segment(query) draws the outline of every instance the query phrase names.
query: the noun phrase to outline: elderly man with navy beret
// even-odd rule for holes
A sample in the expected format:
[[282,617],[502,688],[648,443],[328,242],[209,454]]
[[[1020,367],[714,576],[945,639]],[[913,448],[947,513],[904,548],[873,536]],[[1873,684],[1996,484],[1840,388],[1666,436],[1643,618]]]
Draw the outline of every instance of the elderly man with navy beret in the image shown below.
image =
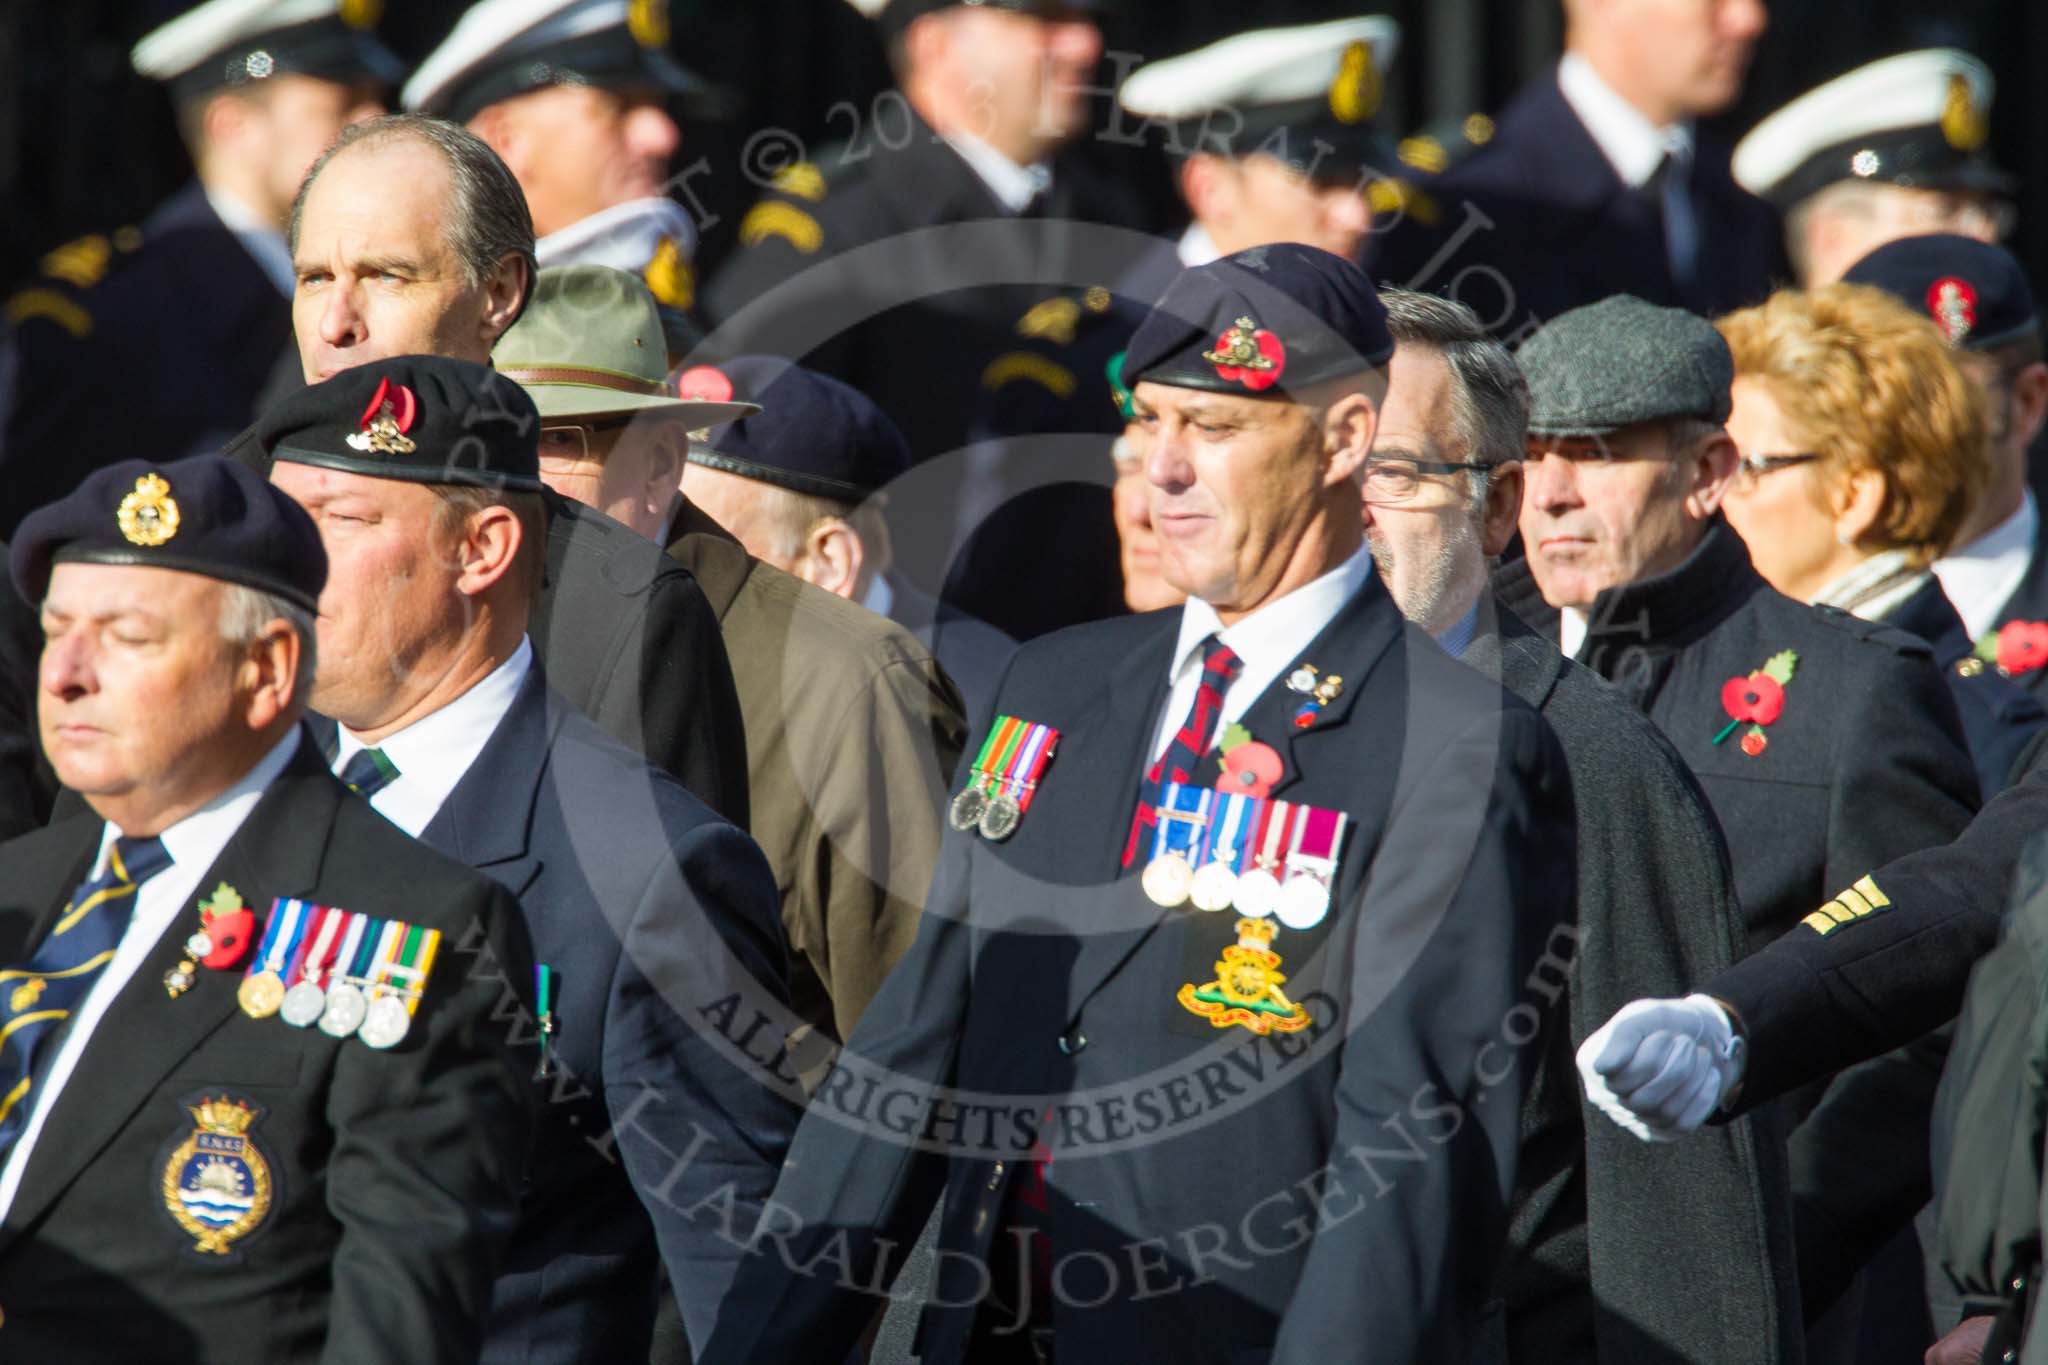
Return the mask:
[[[532,971],[529,938],[511,893],[394,829],[336,779],[302,726],[317,666],[314,618],[330,567],[314,524],[293,501],[241,466],[208,455],[159,465],[133,459],[109,466],[24,522],[10,557],[16,583],[41,608],[44,636],[38,701],[43,742],[59,778],[91,807],[1,848],[0,924],[30,927],[0,982],[0,1302],[8,1357],[76,1362],[463,1362],[477,1360],[495,1266],[513,1229],[532,1118],[531,1064],[493,1017],[500,988],[468,971],[459,944],[517,974]],[[371,952],[342,962],[340,947],[367,943]]]
[[750,415],[730,376],[711,369],[688,376],[689,398],[677,397],[668,376],[654,299],[633,275],[601,265],[545,269],[525,317],[498,343],[493,361],[531,397],[540,412],[541,477],[563,496],[598,502],[668,548],[669,558],[691,571],[717,618],[737,686],[744,727],[752,832],[774,870],[787,937],[797,957],[791,991],[801,1017],[843,1039],[912,938],[938,848],[944,780],[964,741],[965,721],[958,693],[925,649],[901,629],[856,605],[749,554],[742,542],[676,491],[690,430]]
[[762,410],[691,440],[683,481],[683,495],[741,540],[751,554],[807,581],[867,606],[909,631],[936,656],[975,714],[984,714],[1016,643],[998,629],[917,589],[892,570],[892,544],[884,514],[891,484],[911,473],[910,453],[894,423],[866,396],[842,382],[773,357],[747,356],[686,375],[683,384],[731,385],[736,396],[758,403]]
[[1123,366],[1147,432],[1147,474],[1169,576],[1191,593],[1186,607],[1076,628],[1022,646],[956,780],[950,833],[918,942],[879,994],[814,1100],[706,1361],[840,1359],[878,1305],[871,1294],[943,1196],[934,1291],[920,1339],[927,1362],[1164,1359],[1192,1362],[1460,1359],[1501,1327],[1486,1305],[1517,1172],[1518,1114],[1543,1010],[1569,969],[1574,835],[1557,741],[1534,713],[1407,625],[1373,574],[1358,515],[1359,475],[1372,444],[1391,346],[1382,305],[1358,268],[1315,248],[1282,244],[1185,272],[1136,333]]

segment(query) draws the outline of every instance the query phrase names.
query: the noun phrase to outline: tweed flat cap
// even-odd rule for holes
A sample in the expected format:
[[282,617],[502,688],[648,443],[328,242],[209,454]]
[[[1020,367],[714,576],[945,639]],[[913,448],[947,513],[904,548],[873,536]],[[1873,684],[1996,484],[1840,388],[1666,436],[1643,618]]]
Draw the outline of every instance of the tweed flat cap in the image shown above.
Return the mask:
[[1530,434],[1561,437],[1598,437],[1641,422],[1683,418],[1725,423],[1731,409],[1732,357],[1726,342],[1706,319],[1681,309],[1656,306],[1634,296],[1618,295],[1561,314],[1536,333],[1516,354],[1531,389]]
[[9,567],[18,592],[32,606],[40,606],[55,563],[79,562],[172,569],[255,588],[314,611],[327,576],[328,561],[316,525],[299,505],[253,470],[216,455],[202,455],[160,465],[130,459],[95,471],[69,496],[33,511],[21,524],[9,553]]

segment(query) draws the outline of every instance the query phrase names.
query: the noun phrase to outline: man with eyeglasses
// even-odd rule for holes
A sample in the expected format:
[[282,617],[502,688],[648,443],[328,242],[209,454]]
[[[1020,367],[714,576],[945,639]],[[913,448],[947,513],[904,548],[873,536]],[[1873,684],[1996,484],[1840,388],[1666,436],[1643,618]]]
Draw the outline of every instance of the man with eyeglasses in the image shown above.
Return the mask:
[[[1518,613],[1617,686],[1656,722],[1695,772],[1726,835],[1752,950],[1790,929],[1830,895],[1889,858],[1951,840],[1978,803],[1977,785],[1951,699],[1925,644],[1835,610],[1802,605],[1766,586],[1718,508],[1742,461],[1723,426],[1731,407],[1732,357],[1713,326],[1692,315],[1620,296],[1563,315],[1537,334],[1518,355],[1533,392],[1526,488],[1519,525],[1528,556],[1497,575],[1497,589]],[[1686,1094],[1665,1097],[1688,1128],[1735,1094],[1745,1058],[1741,1020],[1720,1002],[1697,995],[1655,1005],[1714,1059],[1711,1069],[1685,1072]],[[1662,1060],[1643,1055],[1639,1064],[1586,1069],[1593,1099],[1640,1135],[1652,1131],[1620,1102],[1642,1087],[1662,1095]],[[1845,922],[1878,909],[1867,899],[1840,912]]]
[[[1518,1202],[1497,1293],[1504,1305],[1510,1360],[1591,1361],[1626,1355],[1623,1322],[1670,1345],[1675,1359],[1776,1359],[1799,1330],[1786,1173],[1767,1120],[1738,1120],[1675,1152],[1653,1152],[1582,1106],[1570,1050],[1621,1006],[1646,992],[1677,995],[1733,962],[1744,934],[1721,833],[1682,757],[1643,714],[1495,601],[1487,583],[1490,565],[1513,536],[1521,497],[1528,388],[1510,354],[1465,306],[1423,293],[1383,291],[1396,348],[1380,429],[1363,480],[1364,520],[1374,566],[1402,611],[1452,652],[1538,709],[1558,737],[1570,771],[1578,836],[1578,953],[1558,1026],[1545,1032],[1554,1050],[1524,1106]],[[1723,1318],[1688,1310],[1700,1285],[1756,1311]],[[1695,1224],[1693,1235],[1674,1242],[1667,1229],[1681,1209]]]

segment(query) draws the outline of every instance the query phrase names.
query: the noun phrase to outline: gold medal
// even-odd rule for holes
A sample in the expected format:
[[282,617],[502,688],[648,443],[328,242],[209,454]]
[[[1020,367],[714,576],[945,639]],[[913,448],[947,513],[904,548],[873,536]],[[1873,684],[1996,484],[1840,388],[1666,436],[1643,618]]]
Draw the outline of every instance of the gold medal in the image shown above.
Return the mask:
[[267,970],[244,978],[237,991],[237,997],[243,1012],[253,1019],[264,1019],[275,1015],[282,1006],[286,992],[282,980],[276,973]]

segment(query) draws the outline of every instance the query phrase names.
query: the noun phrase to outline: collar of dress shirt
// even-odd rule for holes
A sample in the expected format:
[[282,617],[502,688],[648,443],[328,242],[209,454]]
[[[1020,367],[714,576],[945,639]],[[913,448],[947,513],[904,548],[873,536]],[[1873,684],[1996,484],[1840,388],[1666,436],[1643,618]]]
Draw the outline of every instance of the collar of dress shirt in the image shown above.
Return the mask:
[[876,574],[871,582],[870,587],[861,599],[862,605],[875,614],[889,618],[893,605],[894,593],[884,574]]
[[1955,607],[1973,640],[1989,631],[2024,578],[2033,553],[2040,513],[2032,491],[2024,491],[2021,508],[1977,539],[1935,562],[1933,569],[1945,593]]
[[1480,602],[1476,598],[1468,611],[1456,622],[1434,637],[1439,645],[1454,658],[1462,659],[1471,645],[1477,629]]
[[1192,268],[1212,263],[1223,256],[1210,234],[1199,223],[1191,223],[1182,235],[1177,244],[1177,252],[1183,268]]
[[224,189],[209,185],[204,187],[207,200],[214,212],[283,295],[289,300],[295,289],[295,272],[286,238],[276,226]]
[[1559,644],[1560,651],[1566,658],[1576,658],[1589,630],[1589,617],[1583,609],[1567,607],[1560,611]]
[[[450,703],[385,738],[378,745],[400,774],[372,798],[372,806],[411,836],[418,838],[477,757],[511,706],[532,664],[534,652],[524,637],[515,652],[477,684]],[[356,752],[368,746],[344,727],[338,727],[338,745],[332,769],[339,774]]]
[[1558,65],[1558,84],[1564,97],[1624,183],[1636,188],[1645,185],[1658,169],[1672,143],[1680,137],[1690,146],[1690,125],[1659,128],[1612,89],[1581,54],[1567,52]]
[[[1361,588],[1372,573],[1370,551],[1364,546],[1337,568],[1250,613],[1226,628],[1210,603],[1191,597],[1185,604],[1168,678],[1175,701],[1184,690],[1190,700],[1198,683],[1204,643],[1214,633],[1237,653],[1244,666],[1224,698],[1223,722],[1238,719],[1304,650]],[[1155,758],[1182,720],[1186,706],[1168,703],[1152,752]]]
[[945,142],[961,156],[999,202],[1011,213],[1021,213],[1036,195],[1048,189],[1051,183],[1051,170],[1043,162],[1021,167],[985,142],[968,134],[945,134]]

